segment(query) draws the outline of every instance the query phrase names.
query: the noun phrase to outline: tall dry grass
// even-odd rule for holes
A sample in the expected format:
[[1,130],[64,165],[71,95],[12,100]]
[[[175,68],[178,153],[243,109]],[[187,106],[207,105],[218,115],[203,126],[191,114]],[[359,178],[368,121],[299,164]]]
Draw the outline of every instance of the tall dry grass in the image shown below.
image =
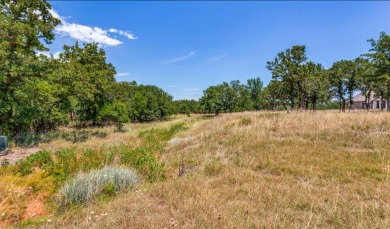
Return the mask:
[[[67,213],[44,227],[65,228],[251,228],[390,228],[390,184],[389,180],[390,164],[390,114],[377,112],[349,112],[345,113],[331,112],[300,113],[264,112],[250,112],[235,114],[223,114],[208,121],[198,122],[184,135],[188,140],[169,145],[159,159],[166,164],[168,176],[167,181],[141,187],[139,191],[122,195],[109,203],[101,203]],[[104,216],[93,217],[90,211]]]

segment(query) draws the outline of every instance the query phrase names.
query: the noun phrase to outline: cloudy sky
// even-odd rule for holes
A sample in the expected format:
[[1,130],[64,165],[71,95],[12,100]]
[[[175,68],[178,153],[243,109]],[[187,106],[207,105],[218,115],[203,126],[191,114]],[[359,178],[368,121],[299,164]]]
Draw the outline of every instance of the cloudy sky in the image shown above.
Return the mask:
[[172,2],[92,1],[49,1],[53,8],[52,14],[62,20],[62,24],[56,28],[56,40],[50,47],[52,54],[58,54],[63,44],[72,45],[77,40],[81,42],[99,42],[106,51],[109,60],[116,68],[118,81],[136,81],[141,84],[152,84],[162,88],[177,99],[198,99],[208,86],[219,84],[224,81],[239,80],[243,82],[250,78],[259,77],[267,84],[272,76],[266,68],[266,62],[274,59],[278,53],[294,45],[306,45],[308,58],[329,68],[333,62],[342,59],[352,59],[368,51],[370,46],[366,39],[373,38],[377,39],[382,31],[390,33],[390,2],[291,2],[287,1],[279,2]]

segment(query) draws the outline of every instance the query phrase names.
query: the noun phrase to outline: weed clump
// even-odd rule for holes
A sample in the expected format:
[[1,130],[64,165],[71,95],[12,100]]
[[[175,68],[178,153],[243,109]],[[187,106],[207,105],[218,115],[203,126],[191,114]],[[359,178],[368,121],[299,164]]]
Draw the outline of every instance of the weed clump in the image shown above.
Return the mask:
[[249,118],[245,118],[247,117],[243,118],[242,118],[239,123],[239,126],[247,126],[251,124],[252,122],[253,121]]
[[99,195],[106,194],[115,195],[115,193],[120,192],[128,191],[136,187],[139,181],[139,177],[135,170],[117,167],[105,167],[99,170],[93,170],[87,173],[80,173],[73,179],[67,182],[60,190],[56,198],[56,201],[61,208],[75,205],[86,204],[96,199]]
[[214,160],[205,165],[204,170],[204,174],[207,176],[216,176],[220,174],[224,169],[224,166],[220,161]]

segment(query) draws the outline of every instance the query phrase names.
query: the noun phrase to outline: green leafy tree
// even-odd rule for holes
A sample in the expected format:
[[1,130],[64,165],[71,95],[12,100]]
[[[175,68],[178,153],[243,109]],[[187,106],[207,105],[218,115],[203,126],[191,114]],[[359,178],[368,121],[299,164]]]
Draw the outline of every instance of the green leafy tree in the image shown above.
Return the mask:
[[329,82],[326,76],[325,71],[321,64],[317,64],[310,61],[303,66],[304,77],[302,77],[302,93],[305,105],[305,109],[308,110],[310,104],[311,104],[311,108],[314,112],[317,108],[317,103],[327,103],[330,99]]
[[289,94],[285,91],[289,89],[291,85],[283,81],[271,80],[269,84],[264,89],[261,94],[262,107],[263,107],[270,110],[278,110],[280,105],[281,106],[286,110],[288,110],[288,105],[291,99],[289,95]]
[[335,97],[339,99],[340,103],[340,110],[344,112],[346,109],[348,99],[349,107],[351,110],[353,107],[353,95],[360,86],[361,79],[365,74],[365,70],[363,60],[358,58],[354,60],[342,60],[334,63],[332,67],[328,71],[328,78],[330,82],[332,92]]
[[139,121],[143,122],[147,121],[151,121],[168,117],[173,113],[172,100],[172,96],[167,93],[161,89],[155,86],[145,85],[141,85],[136,87],[134,93],[131,98],[129,104],[129,113],[130,118],[134,121]]
[[278,54],[278,56],[272,61],[267,62],[267,67],[272,73],[272,80],[279,81],[283,82],[284,89],[286,89],[282,91],[288,96],[290,109],[294,109],[297,102],[298,104],[298,108],[302,108],[305,100],[303,88],[303,82],[305,75],[303,72],[303,66],[306,62],[307,58],[305,54],[305,46],[293,46],[292,48]]
[[43,43],[50,43],[54,38],[53,29],[61,22],[52,16],[49,11],[51,7],[47,1],[41,0],[0,0],[0,62],[2,63],[0,67],[0,89],[2,93],[0,93],[0,132],[8,134],[13,134],[30,129],[32,124],[27,122],[21,123],[22,117],[19,111],[23,110],[23,104],[17,101],[17,94],[27,90],[30,86],[31,80],[45,77],[44,65],[37,55],[37,51],[43,51],[48,50]]
[[218,116],[220,112],[223,109],[223,105],[221,97],[221,87],[216,86],[212,86],[208,88],[203,92],[204,94],[200,99],[200,103],[202,106],[205,112],[210,113],[215,113],[216,116]]
[[330,82],[332,94],[334,96],[340,101],[340,105],[339,107],[340,111],[341,111],[345,112],[346,108],[346,103],[347,99],[346,97],[348,89],[347,88],[348,72],[350,68],[350,62],[343,60],[344,61],[339,61],[334,63],[330,69],[328,71],[328,78]]
[[246,86],[248,90],[250,95],[250,99],[252,100],[253,107],[256,111],[261,109],[261,92],[263,88],[263,83],[260,78],[255,78],[247,80],[247,86]]
[[367,40],[371,43],[370,53],[365,56],[368,56],[371,62],[375,68],[374,78],[375,86],[375,94],[381,98],[383,103],[385,98],[387,101],[387,108],[390,112],[390,36],[383,32],[380,35],[378,40],[372,39]]
[[63,86],[62,92],[59,96],[64,105],[64,110],[70,114],[74,114],[80,121],[92,122],[95,126],[97,122],[99,112],[107,103],[111,103],[114,99],[113,88],[116,82],[114,77],[116,71],[112,64],[106,62],[106,55],[104,50],[96,43],[84,44],[84,47],[80,47],[77,41],[74,46],[64,46],[64,52],[60,54],[60,64],[53,78],[53,82]]
[[365,107],[368,111],[370,107],[370,99],[372,96],[374,91],[377,90],[379,85],[376,85],[375,79],[376,81],[375,73],[376,69],[375,68],[370,62],[368,59],[358,58],[357,57],[356,61],[359,66],[359,70],[360,76],[358,79],[359,83],[358,90],[360,90],[362,94],[365,98]]
[[112,103],[107,104],[100,110],[99,115],[99,119],[100,121],[109,122],[114,122],[117,127],[119,132],[123,132],[123,123],[129,122],[130,120],[128,114],[128,106],[123,102],[116,100]]

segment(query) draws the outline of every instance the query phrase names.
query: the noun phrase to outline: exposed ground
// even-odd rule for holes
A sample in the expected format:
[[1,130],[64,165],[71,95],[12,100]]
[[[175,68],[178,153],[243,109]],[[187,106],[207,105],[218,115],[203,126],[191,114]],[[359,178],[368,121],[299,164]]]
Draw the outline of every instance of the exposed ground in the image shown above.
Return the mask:
[[7,160],[12,166],[14,164],[21,159],[23,159],[39,151],[41,149],[37,147],[30,147],[26,148],[18,147],[16,148],[14,148],[6,150],[5,152],[0,155],[0,162]]
[[[252,112],[250,113],[226,114],[206,120],[198,118],[182,118],[190,128],[186,131],[180,133],[166,145],[166,149],[159,156],[159,160],[165,163],[167,179],[156,183],[145,183],[135,191],[120,195],[109,201],[102,201],[51,216],[54,212],[50,208],[43,223],[31,223],[29,227],[61,228],[269,228],[390,228],[390,114],[377,112],[322,112],[308,113]],[[84,142],[82,147],[98,147],[92,143]],[[170,126],[173,123],[167,122],[157,124]],[[113,135],[106,137],[112,140],[116,139]]]

